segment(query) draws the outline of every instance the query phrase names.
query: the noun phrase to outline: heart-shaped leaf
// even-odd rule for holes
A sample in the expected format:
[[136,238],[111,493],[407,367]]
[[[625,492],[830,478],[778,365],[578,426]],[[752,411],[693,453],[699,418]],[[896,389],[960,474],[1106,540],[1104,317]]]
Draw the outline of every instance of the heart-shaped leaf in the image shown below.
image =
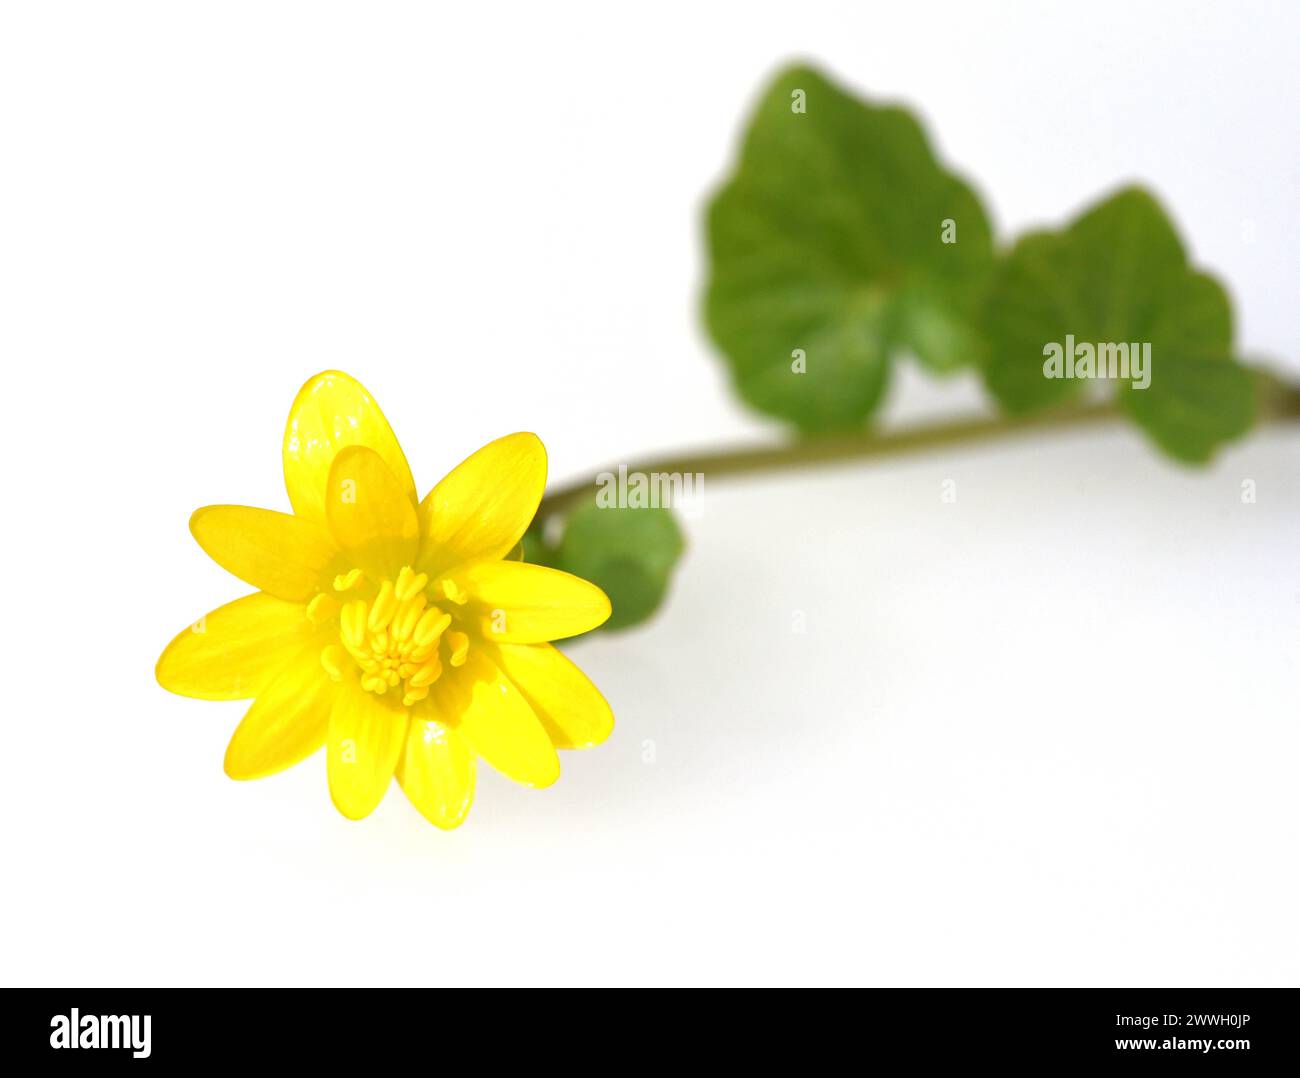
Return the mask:
[[893,355],[909,350],[937,373],[978,361],[980,342],[971,320],[992,258],[990,227],[979,200],[965,183],[940,167],[916,118],[903,108],[873,106],[848,95],[815,70],[798,66],[780,74],[762,97],[744,137],[735,173],[713,199],[707,219],[710,272],[705,305],[708,328],[727,359],[738,392],[753,408],[790,421],[809,433],[859,426],[881,401]]
[[[1254,389],[1251,374],[1232,359],[1232,312],[1226,292],[1212,277],[1191,268],[1175,228],[1153,196],[1138,188],[1125,188],[1090,209],[1061,231],[1026,234],[997,266],[989,289],[985,310],[986,353],[985,378],[991,391],[1008,411],[1019,415],[1072,398],[1101,373],[1103,349],[1112,374],[1123,370],[1120,355],[1129,355],[1128,374],[1111,381],[1123,406],[1158,445],[1175,458],[1191,462],[1206,461],[1218,446],[1248,430],[1254,417]],[[1085,377],[1064,377],[1074,354]],[[1147,368],[1138,378],[1138,358],[1149,345]],[[1061,364],[1055,365],[1054,345],[1061,348]]]

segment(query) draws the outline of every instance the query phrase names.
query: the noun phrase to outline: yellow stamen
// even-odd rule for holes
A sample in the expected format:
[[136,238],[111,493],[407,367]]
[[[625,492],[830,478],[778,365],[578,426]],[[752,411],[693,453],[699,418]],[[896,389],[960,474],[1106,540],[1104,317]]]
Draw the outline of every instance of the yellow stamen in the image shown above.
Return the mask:
[[382,584],[379,591],[370,608],[368,626],[373,633],[385,628],[397,610],[397,600],[394,587],[392,582],[385,580]]
[[400,598],[405,590],[409,585],[410,580],[414,578],[414,571],[408,566],[404,566],[399,572],[395,585],[395,589]]
[[414,689],[420,688],[431,684],[438,679],[442,671],[441,663],[438,657],[434,656],[407,679],[408,687]]
[[400,642],[408,641],[411,637],[427,603],[423,594],[418,593],[405,600],[393,621],[392,630],[394,638]]
[[322,665],[331,679],[336,682],[341,681],[345,656],[343,649],[337,645],[331,645],[324,648],[320,655]]
[[414,630],[414,641],[418,648],[422,648],[434,643],[451,623],[451,617],[435,606],[426,611],[419,620]]
[[[339,643],[323,649],[320,662],[333,680],[342,680],[350,660],[364,690],[382,695],[393,688],[399,695],[408,708],[428,697],[430,687],[443,674],[445,661],[459,667],[465,663],[470,641],[464,632],[448,632],[454,617],[438,605],[442,599],[431,602],[427,591],[429,576],[406,565],[394,579],[368,584],[358,569],[336,577],[335,586],[340,591],[352,590],[356,597],[344,602],[326,593],[314,597],[307,609],[314,624],[326,622],[338,615]],[[453,603],[464,604],[470,598],[453,580],[440,581],[442,591]],[[441,640],[447,640],[447,653],[441,654]]]
[[363,574],[360,569],[354,568],[346,574],[336,576],[334,580],[333,585],[336,591],[347,591],[353,588],[362,578]]
[[332,618],[339,612],[341,605],[338,600],[326,593],[320,592],[308,604],[306,614],[309,621],[314,625],[319,626]]
[[349,650],[356,651],[364,647],[367,605],[364,600],[356,599],[344,605],[340,615],[340,632],[344,643],[348,646]]
[[446,598],[458,605],[464,605],[468,600],[469,596],[458,585],[454,580],[448,578],[441,581],[441,587]]
[[465,663],[469,648],[469,639],[466,634],[454,631],[447,633],[447,643],[450,650],[449,661],[453,667],[460,667]]
[[403,704],[408,707],[426,698],[430,692],[428,686],[410,690],[403,696]]
[[408,600],[423,592],[428,583],[428,577],[426,573],[415,574],[410,567],[404,567],[399,574],[396,586],[397,597],[401,600]]

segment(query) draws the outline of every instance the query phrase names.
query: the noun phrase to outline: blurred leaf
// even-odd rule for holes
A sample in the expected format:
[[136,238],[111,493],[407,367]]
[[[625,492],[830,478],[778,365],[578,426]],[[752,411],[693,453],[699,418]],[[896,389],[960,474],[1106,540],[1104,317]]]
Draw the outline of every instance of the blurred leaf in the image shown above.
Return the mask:
[[[977,197],[967,185],[938,165],[917,119],[901,108],[870,106],[845,93],[815,70],[798,66],[779,75],[761,99],[743,140],[736,172],[710,203],[707,221],[711,273],[704,306],[708,328],[728,360],[738,393],[756,409],[790,421],[808,433],[859,426],[881,401],[892,356],[909,349],[934,371],[944,372],[978,360],[979,340],[972,321],[992,257],[990,226]],[[944,221],[951,221],[956,242],[944,242]],[[801,353],[806,373],[794,372]]]
[[658,608],[666,595],[673,570],[684,549],[684,538],[670,508],[600,508],[590,499],[574,508],[564,523],[563,535],[556,546],[549,545],[537,529],[530,531],[524,541],[526,561],[546,564],[581,577],[601,586],[611,600],[612,614],[603,629],[623,629],[648,619]]
[[1254,416],[1254,388],[1249,372],[1232,360],[1232,312],[1225,291],[1213,278],[1191,269],[1177,232],[1155,199],[1140,188],[1125,188],[1087,211],[1061,232],[1036,232],[1023,237],[995,269],[984,312],[988,346],[984,376],[991,391],[1008,411],[1019,415],[1062,402],[1081,392],[1089,380],[1045,377],[1044,347],[1072,335],[1076,342],[1151,343],[1150,385],[1135,390],[1129,381],[1112,382],[1122,405],[1164,451],[1183,461],[1205,462],[1218,445],[1247,431]]

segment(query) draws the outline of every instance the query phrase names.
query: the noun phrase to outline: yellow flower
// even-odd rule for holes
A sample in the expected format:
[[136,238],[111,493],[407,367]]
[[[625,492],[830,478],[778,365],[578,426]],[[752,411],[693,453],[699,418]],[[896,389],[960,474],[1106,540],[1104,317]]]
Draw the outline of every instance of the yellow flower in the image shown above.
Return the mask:
[[359,820],[379,805],[394,774],[416,808],[437,827],[461,824],[472,802],[477,756],[519,783],[544,788],[559,777],[557,750],[597,745],[610,734],[614,721],[608,704],[584,674],[548,642],[594,629],[609,617],[610,601],[599,588],[570,574],[520,561],[518,545],[539,504],[546,480],[546,451],[536,435],[519,432],[494,441],[463,461],[420,502],[402,449],[376,402],[351,376],[331,370],[308,380],[293,403],[285,433],[282,462],[293,515],[243,506],[211,506],[196,511],[189,524],[198,543],[219,564],[259,590],[208,614],[172,639],[156,666],[159,684],[180,695],[216,700],[253,699],[226,752],[225,771],[234,779],[261,778],[289,767],[326,745],[330,794],[342,815]]

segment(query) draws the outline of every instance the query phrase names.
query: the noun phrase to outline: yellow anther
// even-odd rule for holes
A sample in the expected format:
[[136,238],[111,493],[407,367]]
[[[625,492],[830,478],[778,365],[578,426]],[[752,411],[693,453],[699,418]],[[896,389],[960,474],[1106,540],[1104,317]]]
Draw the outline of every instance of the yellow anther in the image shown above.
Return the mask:
[[319,626],[333,617],[339,612],[341,605],[335,598],[321,591],[308,603],[306,615],[311,624]]
[[368,627],[373,633],[385,628],[397,610],[397,600],[394,587],[391,581],[384,580],[376,597],[371,605],[368,620]]
[[447,641],[450,652],[449,661],[453,667],[460,667],[465,663],[469,648],[469,639],[466,634],[454,631],[447,634]]
[[337,645],[331,645],[324,648],[320,655],[322,665],[331,679],[336,682],[341,681],[345,659],[345,654],[342,648]]
[[442,670],[441,662],[436,655],[407,679],[407,689],[417,689],[431,684],[436,681],[441,674]]
[[428,575],[424,573],[417,574],[409,567],[404,567],[399,574],[396,586],[397,597],[401,600],[408,600],[423,592],[428,583]]
[[423,594],[418,593],[412,597],[404,601],[393,621],[391,629],[394,638],[400,642],[408,641],[411,637],[427,603]]
[[341,592],[350,590],[361,580],[363,575],[360,569],[354,568],[346,574],[336,576],[333,583],[334,589]]
[[[321,654],[321,663],[331,679],[340,680],[350,667],[359,674],[362,689],[381,695],[394,688],[408,707],[428,697],[430,686],[443,674],[444,662],[459,667],[466,662],[470,640],[464,632],[447,632],[454,621],[452,615],[430,603],[426,590],[429,577],[407,566],[392,580],[380,581],[372,599],[356,598],[344,602],[328,594],[317,595],[308,606],[308,616],[322,622],[338,616],[340,645],[330,645]],[[441,589],[451,601],[464,605],[470,596],[451,578],[440,581]],[[336,587],[343,592],[363,579],[358,569],[336,579]],[[448,641],[446,654],[440,654],[442,639]]]
[[364,600],[356,599],[344,605],[340,614],[340,630],[343,641],[352,651],[363,649],[365,641],[367,606]]
[[443,612],[438,607],[433,607],[424,612],[415,626],[413,638],[417,648],[423,648],[434,643],[451,623],[451,616]]

